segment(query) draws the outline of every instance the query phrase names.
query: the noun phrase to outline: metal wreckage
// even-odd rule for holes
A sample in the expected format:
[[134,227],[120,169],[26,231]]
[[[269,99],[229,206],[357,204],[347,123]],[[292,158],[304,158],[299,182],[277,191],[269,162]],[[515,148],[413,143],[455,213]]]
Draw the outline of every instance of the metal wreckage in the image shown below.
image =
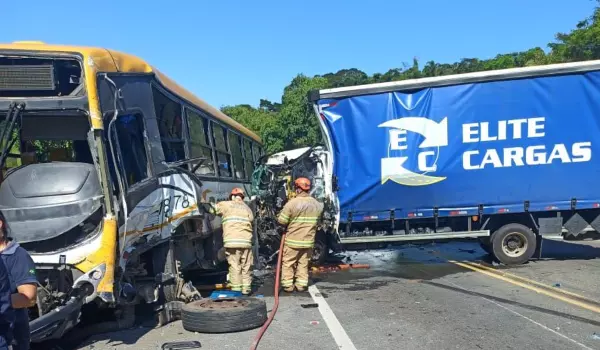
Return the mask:
[[312,186],[310,194],[324,204],[324,211],[319,225],[312,256],[313,264],[322,264],[327,257],[330,249],[337,251],[338,247],[335,230],[336,216],[335,205],[331,197],[326,194],[331,192],[325,187],[331,185],[328,179],[327,159],[330,155],[321,147],[306,147],[278,153],[262,158],[257,165],[253,174],[251,192],[256,216],[255,229],[258,242],[255,249],[258,257],[256,269],[262,269],[272,263],[278,252],[281,237],[277,230],[277,215],[287,201],[295,195],[293,184],[294,179],[301,177],[306,177],[310,179]]

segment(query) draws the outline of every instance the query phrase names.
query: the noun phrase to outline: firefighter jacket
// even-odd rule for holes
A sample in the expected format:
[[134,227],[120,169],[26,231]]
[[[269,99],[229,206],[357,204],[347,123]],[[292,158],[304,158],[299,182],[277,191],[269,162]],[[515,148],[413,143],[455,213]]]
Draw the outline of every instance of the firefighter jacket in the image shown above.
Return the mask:
[[318,201],[306,193],[301,193],[287,202],[278,217],[278,222],[287,227],[287,231],[285,239],[286,246],[298,249],[313,248],[317,229],[318,221],[323,211],[323,204]]
[[223,237],[224,248],[251,248],[253,235],[252,224],[254,217],[251,209],[242,201],[223,201],[216,204],[212,211],[213,214],[222,216]]

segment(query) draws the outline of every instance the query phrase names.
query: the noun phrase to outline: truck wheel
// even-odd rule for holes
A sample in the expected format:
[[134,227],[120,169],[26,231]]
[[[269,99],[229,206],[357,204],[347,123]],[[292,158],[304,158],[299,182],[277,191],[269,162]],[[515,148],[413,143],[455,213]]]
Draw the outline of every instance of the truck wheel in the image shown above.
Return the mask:
[[267,319],[267,310],[265,301],[260,299],[249,297],[250,298],[220,299],[214,300],[208,299],[192,302],[183,306],[181,315],[183,328],[188,331],[203,333],[225,333],[242,331],[257,328],[263,325]]
[[497,260],[506,265],[518,265],[527,262],[535,253],[537,242],[535,234],[527,227],[523,225],[514,223],[503,226],[494,233],[491,240],[493,255]]
[[329,251],[329,247],[328,247],[326,238],[317,236],[312,252],[311,259],[312,264],[318,266],[323,264],[327,258]]

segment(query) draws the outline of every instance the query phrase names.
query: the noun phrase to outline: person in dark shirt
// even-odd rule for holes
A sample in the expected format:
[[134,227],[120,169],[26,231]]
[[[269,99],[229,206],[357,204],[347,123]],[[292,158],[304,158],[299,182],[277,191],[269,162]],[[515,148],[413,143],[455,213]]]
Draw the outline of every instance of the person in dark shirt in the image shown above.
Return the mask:
[[11,349],[10,346],[13,340],[13,328],[15,320],[15,312],[12,306],[11,299],[12,290],[11,287],[9,273],[2,259],[0,259],[0,350],[7,350]]
[[0,256],[7,270],[12,294],[10,298],[15,317],[13,332],[13,350],[30,349],[30,338],[29,319],[27,308],[35,305],[37,296],[37,288],[38,284],[33,260],[25,249],[21,247],[9,237],[10,233],[9,227],[2,212],[0,210]]

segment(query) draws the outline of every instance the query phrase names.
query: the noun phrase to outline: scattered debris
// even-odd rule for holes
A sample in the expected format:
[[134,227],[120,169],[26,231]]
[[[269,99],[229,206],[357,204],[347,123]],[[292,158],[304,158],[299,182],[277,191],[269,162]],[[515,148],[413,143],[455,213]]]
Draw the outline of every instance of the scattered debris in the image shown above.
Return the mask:
[[242,293],[238,291],[222,290],[216,290],[211,293],[210,297],[211,299],[230,298],[241,297]]
[[331,264],[333,265],[329,265],[314,267],[313,266],[311,270],[314,272],[327,272],[340,270],[359,269],[369,269],[371,265],[365,264]]
[[318,304],[316,303],[312,303],[308,304],[301,304],[301,307],[304,308],[317,308],[318,306]]
[[161,327],[166,325],[174,321],[181,319],[181,309],[185,303],[180,301],[173,301],[166,303],[158,308],[156,316],[156,328]]
[[226,289],[229,287],[228,286],[225,282],[224,284],[220,284],[204,285],[199,285],[195,286],[198,291],[204,291],[221,290]]
[[192,349],[196,349],[201,348],[201,343],[198,341],[183,341],[179,342],[170,342],[162,344],[161,350],[175,350]]

